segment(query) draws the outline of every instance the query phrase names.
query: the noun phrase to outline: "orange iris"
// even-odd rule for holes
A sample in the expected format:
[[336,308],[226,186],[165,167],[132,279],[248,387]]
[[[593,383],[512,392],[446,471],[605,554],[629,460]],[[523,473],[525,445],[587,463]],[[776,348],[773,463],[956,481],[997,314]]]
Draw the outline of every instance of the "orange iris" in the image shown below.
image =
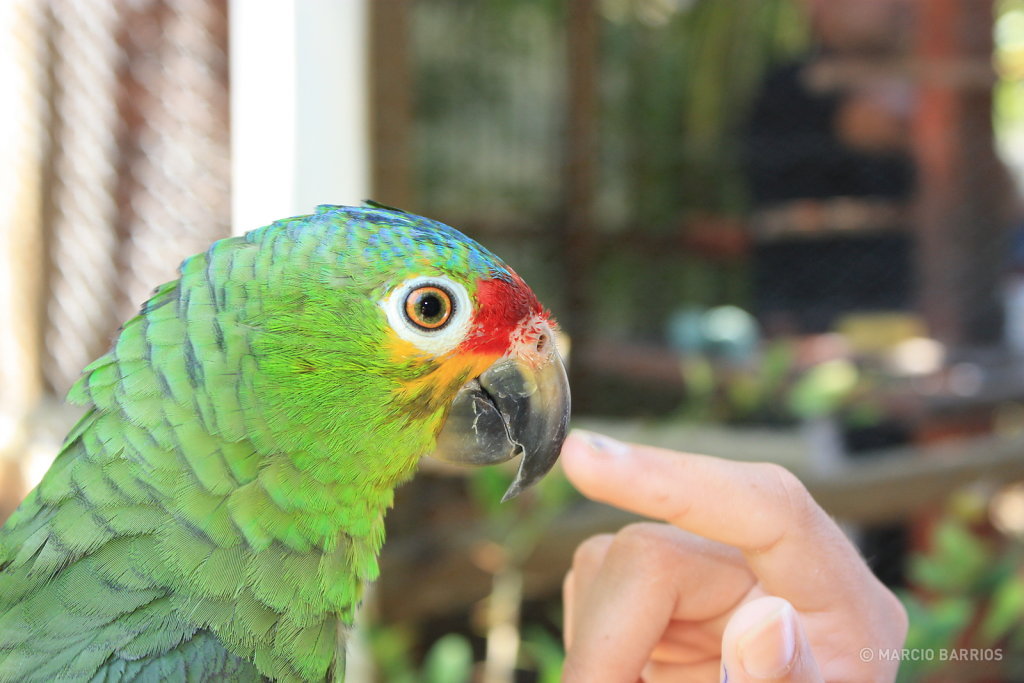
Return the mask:
[[414,324],[424,329],[431,330],[438,329],[445,325],[452,315],[453,307],[451,296],[447,291],[435,286],[424,286],[412,290],[408,295],[405,302],[405,313],[409,320]]

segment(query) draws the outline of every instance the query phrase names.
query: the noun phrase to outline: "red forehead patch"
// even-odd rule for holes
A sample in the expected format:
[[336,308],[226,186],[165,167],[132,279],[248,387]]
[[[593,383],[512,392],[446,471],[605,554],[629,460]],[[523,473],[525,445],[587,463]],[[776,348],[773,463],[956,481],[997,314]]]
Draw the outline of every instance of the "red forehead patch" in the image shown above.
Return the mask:
[[472,327],[465,341],[459,346],[459,351],[468,352],[502,354],[508,349],[511,335],[521,321],[529,315],[543,313],[543,308],[532,291],[523,280],[513,273],[513,282],[496,279],[480,280],[476,290],[478,309],[472,323]]

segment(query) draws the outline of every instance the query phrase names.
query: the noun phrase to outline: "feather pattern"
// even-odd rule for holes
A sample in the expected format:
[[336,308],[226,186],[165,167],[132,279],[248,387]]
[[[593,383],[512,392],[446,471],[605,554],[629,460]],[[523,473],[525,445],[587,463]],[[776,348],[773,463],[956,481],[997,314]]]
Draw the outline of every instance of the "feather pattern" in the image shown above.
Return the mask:
[[[377,578],[377,554],[384,540],[383,517],[397,484],[410,476],[420,455],[430,450],[454,391],[481,359],[436,359],[413,353],[397,354],[376,301],[409,274],[446,274],[475,292],[480,282],[499,281],[517,290],[522,280],[488,251],[448,226],[387,208],[322,207],[314,214],[280,221],[243,236],[222,240],[182,264],[179,280],[160,286],[123,329],[109,352],[85,368],[68,399],[87,408],[40,485],[33,490],[0,532],[0,681],[243,680],[312,681],[344,676],[344,640],[365,583]],[[409,391],[439,377],[445,386]]]

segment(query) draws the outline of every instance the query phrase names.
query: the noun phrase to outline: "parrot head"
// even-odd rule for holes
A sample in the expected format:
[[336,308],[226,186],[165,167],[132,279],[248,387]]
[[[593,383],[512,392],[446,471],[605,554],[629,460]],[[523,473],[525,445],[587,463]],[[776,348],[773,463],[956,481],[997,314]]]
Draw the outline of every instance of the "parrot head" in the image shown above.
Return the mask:
[[246,299],[260,303],[256,308],[240,311],[238,323],[251,332],[250,346],[256,371],[245,404],[277,447],[285,448],[313,469],[339,466],[328,455],[344,453],[344,467],[358,470],[353,474],[390,487],[410,474],[420,456],[427,453],[451,463],[481,465],[499,463],[522,455],[518,473],[503,499],[511,498],[541,478],[554,465],[566,434],[570,405],[567,377],[554,340],[555,323],[520,276],[488,250],[450,227],[422,217],[374,205],[364,208],[321,206],[314,215],[281,221],[246,236],[263,254],[284,256],[270,259],[266,272]]

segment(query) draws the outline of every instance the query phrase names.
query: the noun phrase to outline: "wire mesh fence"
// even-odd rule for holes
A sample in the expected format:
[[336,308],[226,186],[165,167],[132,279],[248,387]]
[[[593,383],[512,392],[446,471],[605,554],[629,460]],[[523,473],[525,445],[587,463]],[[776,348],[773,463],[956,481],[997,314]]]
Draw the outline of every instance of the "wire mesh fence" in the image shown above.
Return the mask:
[[[17,3],[7,28],[23,42],[25,53],[33,57],[17,65],[26,74],[25,119],[37,122],[27,133],[22,161],[41,179],[36,197],[20,197],[22,203],[39,202],[34,223],[5,224],[7,231],[43,246],[44,263],[42,288],[34,304],[43,312],[41,326],[43,355],[34,368],[51,391],[62,395],[84,365],[104,351],[120,322],[130,316],[155,285],[173,278],[178,261],[227,233],[229,203],[226,34],[226,3],[183,0],[91,3],[26,0]],[[33,326],[22,320],[12,320],[11,330]]]

